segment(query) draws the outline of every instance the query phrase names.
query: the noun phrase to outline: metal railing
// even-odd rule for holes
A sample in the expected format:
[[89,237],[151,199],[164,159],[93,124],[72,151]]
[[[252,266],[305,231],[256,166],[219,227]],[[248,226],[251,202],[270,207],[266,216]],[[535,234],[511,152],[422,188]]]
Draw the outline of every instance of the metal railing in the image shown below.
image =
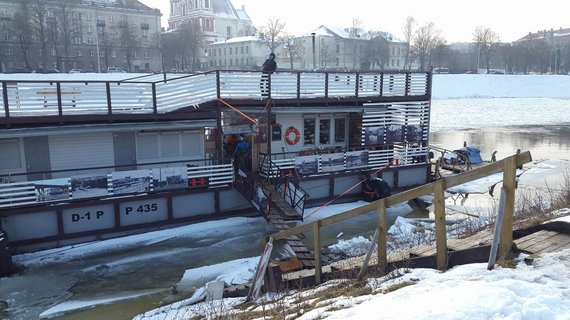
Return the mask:
[[1,82],[0,91],[0,120],[5,122],[12,117],[64,116],[85,115],[156,114],[162,114],[188,107],[199,108],[202,104],[220,99],[237,99],[260,100],[269,97],[276,100],[283,99],[309,99],[322,98],[329,99],[352,98],[428,96],[430,91],[430,74],[426,72],[315,72],[288,71],[277,72],[267,76],[268,82],[261,81],[262,73],[253,71],[214,71],[203,73],[174,77],[162,77],[158,74],[117,81],[56,81],[6,80]]
[[[392,162],[392,167],[416,165],[420,163],[427,163],[429,147],[396,147],[392,149],[380,150],[369,150],[365,148],[358,148],[340,152],[316,154],[309,154],[305,151],[301,152],[273,153],[270,160],[268,154],[260,153],[260,166],[259,172],[262,177],[271,179],[281,177],[296,172],[296,159],[302,157],[315,158],[317,170],[309,174],[301,174],[308,176],[328,174],[335,172],[346,172],[358,170],[364,170],[380,167]],[[326,166],[333,159],[342,159],[342,163],[335,166]],[[366,159],[362,162],[360,159]]]
[[302,188],[297,184],[291,181],[288,177],[287,179],[279,183],[275,187],[278,195],[279,195],[299,214],[301,222],[304,218],[305,199],[306,200],[308,193]]

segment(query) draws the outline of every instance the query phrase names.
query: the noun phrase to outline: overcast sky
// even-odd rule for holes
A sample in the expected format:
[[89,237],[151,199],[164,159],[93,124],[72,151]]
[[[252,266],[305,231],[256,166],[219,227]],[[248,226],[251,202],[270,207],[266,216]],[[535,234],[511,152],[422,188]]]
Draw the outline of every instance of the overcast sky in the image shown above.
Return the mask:
[[[480,0],[474,1],[440,0],[432,1],[420,0],[394,1],[372,0],[333,1],[329,0],[231,0],[237,9],[244,5],[255,26],[265,25],[269,18],[276,17],[286,23],[286,31],[295,34],[304,33],[323,25],[351,27],[353,18],[359,19],[364,28],[389,32],[403,39],[402,29],[406,16],[412,16],[421,24],[433,22],[448,42],[472,42],[474,29],[480,25],[490,28],[499,34],[501,41],[510,42],[517,40],[530,32],[547,29],[570,28],[568,4],[565,0],[544,0],[540,1],[518,0]],[[169,14],[169,0],[138,0],[148,5],[160,9],[163,14],[163,26],[167,26],[167,21]]]

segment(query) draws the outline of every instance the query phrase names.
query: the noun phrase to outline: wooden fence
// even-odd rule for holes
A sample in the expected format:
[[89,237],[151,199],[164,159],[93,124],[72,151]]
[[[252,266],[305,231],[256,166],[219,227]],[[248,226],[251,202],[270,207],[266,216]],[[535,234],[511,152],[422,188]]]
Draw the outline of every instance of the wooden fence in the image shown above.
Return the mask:
[[526,151],[461,174],[447,177],[371,203],[328,217],[274,234],[268,237],[277,240],[283,239],[298,234],[312,231],[314,235],[315,269],[315,283],[321,283],[322,275],[320,231],[322,227],[375,211],[378,215],[377,220],[378,235],[377,239],[378,251],[378,265],[383,271],[387,267],[387,233],[388,229],[386,209],[390,206],[430,194],[434,194],[434,204],[436,232],[436,248],[438,269],[443,270],[447,269],[447,244],[445,214],[445,204],[444,191],[449,188],[463,184],[496,173],[503,172],[503,188],[506,194],[504,220],[500,237],[499,257],[506,257],[512,246],[512,231],[516,183],[516,168],[532,161],[530,152]]

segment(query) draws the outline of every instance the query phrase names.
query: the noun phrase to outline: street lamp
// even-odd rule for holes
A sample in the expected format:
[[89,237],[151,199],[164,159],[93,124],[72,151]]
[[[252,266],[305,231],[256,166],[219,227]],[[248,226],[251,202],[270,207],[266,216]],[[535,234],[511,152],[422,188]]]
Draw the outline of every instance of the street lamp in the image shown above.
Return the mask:
[[315,42],[315,37],[316,33],[312,32],[314,33],[311,33],[312,39],[312,53],[313,67],[313,71],[317,70],[316,69],[316,59]]

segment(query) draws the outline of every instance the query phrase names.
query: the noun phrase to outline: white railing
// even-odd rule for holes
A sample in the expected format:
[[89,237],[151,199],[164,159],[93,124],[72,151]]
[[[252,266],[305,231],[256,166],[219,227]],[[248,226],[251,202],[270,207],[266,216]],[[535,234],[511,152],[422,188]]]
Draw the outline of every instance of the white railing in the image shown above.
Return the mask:
[[[94,174],[94,177],[99,176],[106,177],[107,181],[105,184],[108,187],[103,192],[95,196],[83,196],[80,198],[74,198],[72,194],[71,177],[20,182],[16,182],[0,183],[0,208],[7,208],[38,205],[48,203],[67,202],[80,199],[95,198],[103,199],[119,195],[124,197],[124,194],[114,193],[112,177],[112,172],[107,174]],[[210,188],[215,188],[228,186],[232,184],[234,179],[233,164],[216,165],[187,166],[187,177],[189,182],[193,180],[202,178],[206,179],[204,185]],[[51,197],[45,193],[53,192],[58,193],[58,197]],[[149,179],[152,179],[152,169],[142,169],[148,171]],[[148,192],[154,191],[151,187]]]
[[215,71],[211,72],[177,77],[154,75],[112,82],[98,81],[1,81],[0,118],[13,117],[87,115],[134,114],[166,113],[183,108],[192,107],[197,108],[202,104],[220,99],[242,99],[257,100],[269,97],[273,99],[308,99],[319,98],[332,99],[366,97],[378,97],[417,96],[428,95],[429,87],[429,73],[365,72],[361,73],[339,72],[302,72],[286,71],[265,75],[260,72],[249,71]]

